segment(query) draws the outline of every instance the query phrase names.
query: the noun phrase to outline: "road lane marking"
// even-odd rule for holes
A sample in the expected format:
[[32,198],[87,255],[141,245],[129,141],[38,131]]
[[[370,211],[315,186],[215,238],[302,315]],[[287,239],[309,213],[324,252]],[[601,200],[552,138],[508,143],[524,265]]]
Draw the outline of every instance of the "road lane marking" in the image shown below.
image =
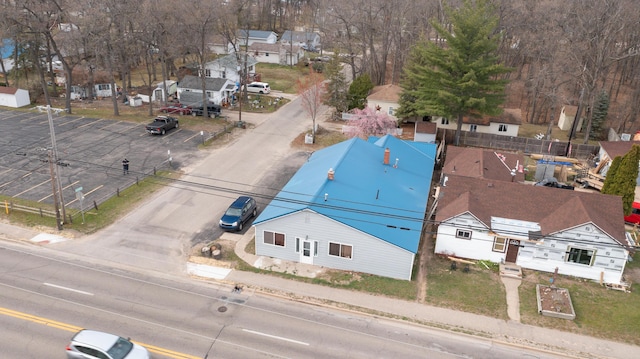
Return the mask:
[[43,285],[55,288],[69,291],[73,292],[90,296],[94,296],[94,294],[92,293],[74,289],[49,283],[44,282]]
[[272,335],[264,333],[246,329],[243,329],[244,332],[248,332],[249,333],[267,337],[269,338],[276,339],[293,343],[308,346],[311,344],[291,339]]
[[[33,322],[39,324],[75,333],[85,328],[83,328],[62,322],[55,321],[45,318],[36,316],[21,312],[16,311],[6,308],[0,307],[0,315],[4,315]],[[201,357],[178,352],[163,348],[135,341],[131,341],[146,348],[153,353],[176,359],[200,359]]]

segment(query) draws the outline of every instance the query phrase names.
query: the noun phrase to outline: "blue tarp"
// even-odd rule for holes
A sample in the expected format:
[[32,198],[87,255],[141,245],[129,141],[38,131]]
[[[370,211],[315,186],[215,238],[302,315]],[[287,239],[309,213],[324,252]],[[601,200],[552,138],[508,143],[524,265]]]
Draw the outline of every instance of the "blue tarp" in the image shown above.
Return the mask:
[[14,50],[14,45],[12,40],[10,39],[2,39],[2,43],[0,46],[0,53],[2,60],[11,56]]

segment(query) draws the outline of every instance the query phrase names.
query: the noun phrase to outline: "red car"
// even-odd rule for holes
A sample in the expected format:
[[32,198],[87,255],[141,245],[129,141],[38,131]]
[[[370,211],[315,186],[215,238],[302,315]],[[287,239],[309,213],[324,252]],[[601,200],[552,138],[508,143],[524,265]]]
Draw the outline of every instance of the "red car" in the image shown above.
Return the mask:
[[165,106],[164,106],[159,109],[160,112],[168,114],[189,115],[192,113],[192,109],[188,106],[180,104],[169,104]]
[[633,224],[640,224],[640,202],[636,202],[634,201],[632,205],[632,212],[629,216],[625,216],[624,218],[625,222]]

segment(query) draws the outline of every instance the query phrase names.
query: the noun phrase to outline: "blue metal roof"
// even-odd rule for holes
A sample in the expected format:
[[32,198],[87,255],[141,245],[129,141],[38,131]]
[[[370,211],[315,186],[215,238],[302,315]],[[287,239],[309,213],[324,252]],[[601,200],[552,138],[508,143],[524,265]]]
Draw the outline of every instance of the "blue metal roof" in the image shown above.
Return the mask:
[[[315,152],[297,172],[253,223],[257,224],[305,209],[309,209],[325,216],[417,254],[423,221],[430,190],[436,150],[436,145],[402,140],[388,135],[378,139],[373,138],[368,141],[354,138]],[[385,148],[390,149],[390,160],[388,165],[383,164]],[[328,169],[334,170],[334,180],[328,180]]]

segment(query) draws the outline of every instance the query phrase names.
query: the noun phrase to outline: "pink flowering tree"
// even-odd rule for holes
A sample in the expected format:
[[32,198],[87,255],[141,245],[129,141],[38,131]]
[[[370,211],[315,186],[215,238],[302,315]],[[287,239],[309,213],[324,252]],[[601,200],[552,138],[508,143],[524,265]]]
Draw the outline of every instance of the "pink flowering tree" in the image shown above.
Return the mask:
[[396,120],[391,117],[386,113],[377,110],[370,107],[365,107],[363,110],[355,109],[352,117],[347,122],[347,126],[345,130],[346,135],[351,138],[355,137],[366,138],[370,136],[382,136],[387,134],[390,129],[394,129],[398,126]]

